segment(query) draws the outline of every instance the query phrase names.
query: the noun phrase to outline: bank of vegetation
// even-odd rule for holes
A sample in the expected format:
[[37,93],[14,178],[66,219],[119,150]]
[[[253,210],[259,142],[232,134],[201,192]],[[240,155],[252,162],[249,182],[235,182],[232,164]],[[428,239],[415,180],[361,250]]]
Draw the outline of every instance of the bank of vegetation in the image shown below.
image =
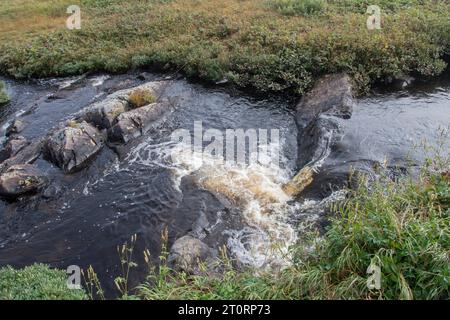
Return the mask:
[[[81,16],[81,30],[68,30],[65,25],[68,15],[66,10],[73,0],[11,0],[0,6],[0,72],[18,78],[72,75],[98,71],[121,72],[135,68],[150,67],[161,70],[179,71],[190,77],[212,82],[225,80],[239,86],[263,92],[285,92],[304,93],[319,75],[343,71],[352,75],[360,91],[365,92],[375,81],[412,73],[426,77],[439,75],[445,68],[444,55],[449,54],[450,22],[450,2],[443,0],[428,1],[414,0],[244,0],[144,0],[80,0]],[[366,24],[368,16],[366,12],[369,5],[379,5],[381,9],[381,30],[368,30]]]

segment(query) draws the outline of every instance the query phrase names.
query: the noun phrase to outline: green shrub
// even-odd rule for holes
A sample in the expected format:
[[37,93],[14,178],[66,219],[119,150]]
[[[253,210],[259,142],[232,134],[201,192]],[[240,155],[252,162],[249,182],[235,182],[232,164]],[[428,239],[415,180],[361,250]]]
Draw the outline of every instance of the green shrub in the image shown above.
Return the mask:
[[86,299],[87,297],[83,290],[68,289],[66,282],[67,278],[67,274],[61,270],[51,269],[47,266],[42,264],[36,264],[17,270],[10,267],[0,268],[0,300],[77,300]]

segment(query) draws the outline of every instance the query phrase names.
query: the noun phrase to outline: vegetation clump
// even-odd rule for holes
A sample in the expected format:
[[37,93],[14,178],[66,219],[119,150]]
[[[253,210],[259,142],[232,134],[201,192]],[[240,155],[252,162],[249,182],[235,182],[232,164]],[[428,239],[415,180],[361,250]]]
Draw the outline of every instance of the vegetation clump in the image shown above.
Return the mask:
[[128,101],[131,106],[131,108],[139,108],[143,106],[148,105],[155,102],[157,100],[156,99],[152,92],[148,90],[142,89],[136,89],[129,94]]

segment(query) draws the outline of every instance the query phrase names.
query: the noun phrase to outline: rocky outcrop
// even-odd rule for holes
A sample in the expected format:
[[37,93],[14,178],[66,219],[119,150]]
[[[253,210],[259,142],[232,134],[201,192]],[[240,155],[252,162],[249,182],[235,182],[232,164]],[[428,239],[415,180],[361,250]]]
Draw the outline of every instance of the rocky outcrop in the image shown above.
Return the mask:
[[[73,119],[62,124],[48,134],[46,138],[29,141],[17,134],[24,130],[26,123],[17,118],[7,129],[8,141],[0,152],[0,174],[5,175],[5,185],[3,194],[8,197],[32,192],[40,189],[43,180],[35,168],[27,166],[36,161],[43,153],[44,159],[51,162],[68,174],[73,173],[86,167],[95,157],[105,144],[106,132],[112,141],[125,143],[147,132],[150,128],[160,123],[165,113],[171,109],[169,104],[165,102],[155,102],[168,81],[155,81],[133,88],[119,91],[110,95],[102,101],[93,104],[76,114]],[[53,182],[41,195],[45,198],[52,198],[58,191],[60,181],[55,180],[53,176],[48,178]],[[23,184],[22,180],[31,182]],[[55,184],[58,188],[51,188]],[[26,179],[28,173],[30,178]]]
[[130,96],[133,92],[138,91],[148,92],[151,96],[158,97],[167,82],[162,81],[158,81],[156,82],[150,82],[140,86],[133,88],[119,91],[110,95],[105,99],[92,105],[85,110],[82,111],[79,117],[101,129],[109,129],[114,125],[117,117],[124,112],[132,110],[134,107],[130,100]]
[[320,116],[331,116],[349,120],[352,114],[355,101],[350,77],[345,74],[334,74],[332,75],[327,75],[318,80],[315,86],[309,93],[304,96],[296,107],[296,122],[298,127],[301,132],[316,119]]
[[33,193],[44,187],[46,185],[47,181],[46,177],[35,167],[29,164],[23,164],[19,165],[14,165],[10,167],[4,172],[0,176],[0,195],[10,198],[15,198],[25,194]]
[[142,135],[147,132],[150,128],[155,126],[163,120],[164,114],[170,111],[170,104],[162,102],[160,103],[155,103],[136,109],[122,113],[117,117],[115,125],[108,131],[108,136],[111,141],[116,141],[126,143],[131,140]]
[[351,79],[347,74],[337,74],[335,75],[328,75],[319,80],[312,90],[302,98],[296,109],[296,122],[299,130],[298,141],[298,152],[299,166],[302,167],[307,164],[313,166],[327,157],[334,144],[338,142],[342,137],[343,133],[340,124],[340,119],[350,119],[355,102],[353,94]]
[[[353,93],[351,80],[349,76],[345,74],[336,74],[334,75],[327,75],[320,79],[311,91],[302,98],[296,109],[296,121],[298,129],[298,167],[301,169],[299,173],[286,187],[287,193],[291,195],[297,195],[311,184],[315,184],[313,172],[319,170],[328,159],[331,153],[336,149],[344,134],[342,122],[351,117],[355,103],[355,99]],[[339,163],[335,163],[334,165],[328,165],[321,169],[321,177],[326,176],[330,177],[330,181],[321,181],[324,183],[332,182],[334,183],[336,179],[322,170],[327,167],[333,173],[332,167],[335,165],[341,169],[345,166]],[[346,166],[346,171],[350,171],[350,166]],[[339,169],[339,178],[343,172]],[[308,169],[305,175],[305,168]]]
[[103,146],[104,142],[103,136],[96,128],[84,121],[79,123],[73,122],[63,128],[56,130],[47,137],[44,147],[44,153],[45,157],[59,167],[64,170],[65,173],[73,173],[85,167],[89,161],[93,159],[96,154],[100,151]]
[[183,271],[189,274],[197,274],[201,271],[199,267],[202,263],[207,266],[212,264],[217,254],[217,252],[198,239],[189,235],[186,235],[176,240],[174,244],[172,245],[168,259],[169,264],[174,270]]

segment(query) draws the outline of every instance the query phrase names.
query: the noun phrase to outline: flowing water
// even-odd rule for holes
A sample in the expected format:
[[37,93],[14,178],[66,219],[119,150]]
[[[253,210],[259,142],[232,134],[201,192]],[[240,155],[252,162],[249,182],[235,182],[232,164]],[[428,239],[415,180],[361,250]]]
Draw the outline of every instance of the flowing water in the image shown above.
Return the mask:
[[[11,264],[18,267],[37,262],[49,263],[53,266],[63,268],[73,264],[83,267],[93,265],[108,290],[118,271],[117,247],[137,233],[136,258],[140,266],[134,275],[137,282],[146,273],[140,253],[147,247],[155,259],[159,253],[161,232],[167,227],[169,234],[169,244],[185,234],[192,233],[213,248],[226,244],[232,256],[242,263],[262,268],[283,266],[289,263],[288,247],[295,242],[303,224],[323,219],[323,204],[343,195],[338,191],[331,194],[316,196],[319,192],[299,202],[292,199],[284,192],[282,186],[297,173],[297,135],[292,102],[281,99],[257,99],[224,88],[207,88],[178,79],[172,80],[163,95],[175,105],[176,109],[161,126],[129,144],[118,154],[106,147],[89,168],[73,175],[62,177],[63,183],[57,186],[59,197],[49,199],[35,198],[18,203],[0,201],[0,266]],[[374,161],[398,164],[408,159],[416,163],[423,161],[423,152],[412,147],[422,140],[437,141],[439,128],[446,128],[450,123],[450,81],[444,79],[430,86],[416,86],[408,91],[378,93],[359,101],[352,118],[345,122],[345,137],[331,155],[333,161]],[[44,136],[49,129],[91,103],[102,99],[109,93],[143,83],[133,73],[119,76],[100,76],[83,79],[55,79],[31,83],[22,83],[6,80],[12,99],[11,104],[0,110],[0,122],[3,132],[13,119],[20,118],[28,124],[22,135],[29,139]],[[179,128],[193,132],[195,121],[202,121],[203,130],[216,129],[223,133],[228,129],[279,129],[279,139],[268,144],[269,155],[277,155],[278,166],[272,161],[255,161],[248,165],[226,162],[220,157],[192,151],[189,145],[172,141],[171,133]],[[37,165],[50,174],[62,175],[58,169],[39,159]],[[147,74],[145,82],[160,77]]]

